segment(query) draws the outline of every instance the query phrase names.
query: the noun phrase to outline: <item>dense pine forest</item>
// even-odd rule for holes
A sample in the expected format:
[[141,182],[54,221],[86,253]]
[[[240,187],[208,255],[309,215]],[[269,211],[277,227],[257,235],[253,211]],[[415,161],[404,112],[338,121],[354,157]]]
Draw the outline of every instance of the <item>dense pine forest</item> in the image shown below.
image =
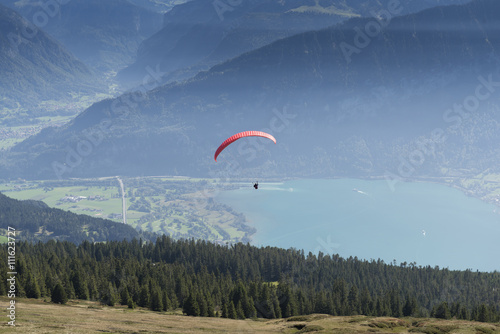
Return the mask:
[[[85,241],[78,245],[64,241],[32,242],[18,241],[16,245],[17,297],[40,298],[63,304],[69,299],[97,300],[111,306],[122,304],[132,308],[138,306],[160,311],[182,308],[185,314],[199,316],[217,316],[238,319],[259,317],[276,318],[315,313],[342,315],[404,316],[450,318],[495,322],[500,321],[500,273],[461,271],[418,266],[414,263],[387,264],[380,260],[362,261],[355,258],[344,259],[336,255],[315,255],[292,249],[287,250],[269,247],[263,248],[242,244],[227,246],[192,240],[175,240],[164,235],[154,243],[140,240],[93,243]],[[7,295],[7,261],[0,261],[0,295]],[[1,258],[7,259],[7,245],[0,247]]]

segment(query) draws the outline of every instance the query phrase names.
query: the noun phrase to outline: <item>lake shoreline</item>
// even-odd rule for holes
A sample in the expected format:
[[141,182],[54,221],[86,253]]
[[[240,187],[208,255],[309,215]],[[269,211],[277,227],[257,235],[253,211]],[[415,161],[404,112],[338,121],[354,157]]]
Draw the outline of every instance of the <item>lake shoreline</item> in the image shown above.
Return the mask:
[[[281,179],[271,178],[272,179],[262,181],[261,184],[269,184],[284,183],[290,181],[311,179],[312,180],[338,180],[347,179],[371,181],[380,181],[384,180],[388,182],[388,186],[390,187],[389,182],[396,182],[393,184],[402,183],[427,183],[441,185],[456,189],[463,193],[469,197],[478,199],[489,204],[493,204],[498,207],[500,207],[500,200],[488,200],[484,198],[484,194],[482,195],[455,183],[461,180],[468,180],[473,178],[445,177],[423,177],[410,179],[390,180],[384,175],[382,176],[348,177],[344,176],[332,177],[311,178],[289,177]],[[254,232],[245,234],[245,237],[250,243],[253,242],[254,235],[258,232],[255,226],[255,222],[253,222],[242,213],[246,219],[243,223],[247,228],[255,230]]]
[[[447,186],[459,190],[467,196],[478,199],[484,202],[489,204],[493,204],[500,207],[500,196],[496,199],[486,199],[485,197],[487,194],[487,189],[479,189],[480,192],[474,191],[456,183],[459,182],[466,182],[470,180],[474,180],[476,178],[466,177],[461,178],[459,177],[422,177],[416,178],[403,180],[399,180],[396,182],[413,183],[411,182],[426,183],[437,184]],[[387,176],[374,176],[372,177],[359,178],[365,180],[387,180]],[[500,182],[497,188],[500,189]]]
[[[458,269],[462,257],[467,267],[476,267],[470,255],[483,254],[486,258],[484,264],[476,264],[483,269],[491,267],[491,255],[496,243],[491,238],[500,234],[497,206],[454,185],[452,178],[406,180],[396,185],[393,191],[384,177],[364,178],[328,178],[287,180],[277,187],[276,182],[267,183],[263,180],[258,191],[247,191],[243,188],[222,194],[216,200],[243,214],[245,218],[245,224],[254,228],[256,232],[249,235],[250,243],[256,246],[303,249],[307,253],[320,251],[345,257],[356,256],[367,260],[381,258],[390,262],[394,259],[426,265],[436,265]],[[455,253],[463,256],[457,260],[450,256]],[[469,254],[458,245],[468,245]]]

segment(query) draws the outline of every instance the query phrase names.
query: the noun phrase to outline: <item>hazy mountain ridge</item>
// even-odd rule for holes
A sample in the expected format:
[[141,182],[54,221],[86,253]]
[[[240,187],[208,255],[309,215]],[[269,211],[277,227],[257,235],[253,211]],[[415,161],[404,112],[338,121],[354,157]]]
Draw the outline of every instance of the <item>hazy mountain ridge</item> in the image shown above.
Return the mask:
[[[363,27],[374,19],[353,19],[336,27],[305,33],[281,40],[217,66],[181,84],[171,84],[152,91],[145,96],[130,94],[94,105],[65,128],[49,130],[19,145],[13,151],[22,156],[29,151],[34,165],[24,171],[35,177],[55,177],[54,161],[64,177],[76,175],[157,174],[181,173],[207,176],[207,170],[218,173],[229,165],[213,165],[212,155],[217,145],[229,135],[242,130],[269,128],[278,138],[278,146],[267,146],[253,142],[247,147],[234,148],[231,158],[239,165],[236,175],[301,176],[328,176],[335,175],[364,176],[384,174],[387,170],[395,172],[402,159],[409,160],[418,146],[417,139],[429,140],[434,129],[442,129],[442,140],[431,141],[432,150],[413,172],[400,176],[435,175],[442,173],[442,168],[477,170],[497,164],[496,155],[486,154],[485,150],[496,152],[499,129],[495,90],[499,79],[494,46],[499,44],[497,31],[498,5],[495,1],[478,0],[469,5],[431,9],[401,18],[394,18],[383,32],[371,39],[369,45],[352,54],[349,63],[341,43],[350,43],[354,46],[358,27]],[[482,81],[494,92],[476,111],[483,111],[481,123],[477,116],[461,119],[457,128],[457,112],[446,113],[447,109],[465,100],[456,100],[456,96],[469,97]],[[110,122],[106,138],[71,168],[62,165],[85,137],[81,131],[92,126],[96,129],[104,122]],[[471,26],[470,32],[464,35],[463,31],[446,29],[432,31],[426,28],[415,29],[430,18],[444,22],[454,15],[461,26]],[[480,150],[476,144],[480,142],[489,144]],[[246,171],[241,167],[258,168]],[[479,124],[489,124],[487,130]],[[287,154],[293,148],[293,156]]]
[[35,1],[19,2],[13,3],[7,0],[0,0],[18,11],[26,18],[34,23],[42,23],[43,29],[61,43],[77,57],[93,68],[102,71],[117,71],[132,62],[140,43],[161,28],[163,19],[161,14],[138,6],[126,0],[74,0],[63,3],[47,3],[41,4]]
[[93,75],[89,69],[57,42],[41,30],[31,25],[15,12],[1,5],[0,7],[0,87],[2,87],[1,100],[2,105],[10,108],[18,105],[27,106],[35,104],[43,100],[67,98],[70,91],[92,91],[99,85],[92,81]]
[[[387,9],[391,2],[387,0],[377,2],[362,0],[347,3],[336,0],[319,1],[307,0],[277,1],[257,0],[229,3],[219,0],[211,2],[196,0],[175,7],[165,14],[163,29],[147,40],[140,46],[136,62],[119,73],[119,77],[124,81],[140,82],[146,74],[144,69],[149,66],[164,74],[173,73],[164,79],[168,81],[184,79],[219,62],[227,60],[275,41],[302,32],[324,28],[338,23],[350,17],[363,16],[372,16],[374,12]],[[428,1],[405,0],[401,2],[401,14],[414,12],[440,4],[464,3],[468,0]],[[317,10],[305,10],[313,7]]]

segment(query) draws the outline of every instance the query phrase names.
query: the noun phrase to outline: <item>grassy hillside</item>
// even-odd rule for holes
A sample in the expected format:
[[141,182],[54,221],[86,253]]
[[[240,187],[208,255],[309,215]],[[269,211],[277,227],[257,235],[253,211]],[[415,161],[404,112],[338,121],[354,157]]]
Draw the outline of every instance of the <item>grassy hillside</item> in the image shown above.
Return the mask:
[[[122,307],[106,307],[96,302],[80,301],[71,301],[66,305],[57,305],[38,300],[24,299],[18,298],[16,302],[16,327],[8,327],[3,323],[1,333],[8,333],[106,333],[354,333],[433,333],[437,334],[446,333],[484,333],[493,334],[500,333],[500,324],[491,324],[458,320],[442,320],[427,318],[408,318],[400,319],[385,317],[371,317],[361,316],[339,317],[319,314],[292,317],[287,319],[267,320],[236,320],[217,318],[205,318],[184,316],[180,314],[180,310],[176,312],[154,312],[139,308],[132,310]],[[6,319],[6,309],[9,299],[5,297],[0,297],[0,306],[2,318]]]

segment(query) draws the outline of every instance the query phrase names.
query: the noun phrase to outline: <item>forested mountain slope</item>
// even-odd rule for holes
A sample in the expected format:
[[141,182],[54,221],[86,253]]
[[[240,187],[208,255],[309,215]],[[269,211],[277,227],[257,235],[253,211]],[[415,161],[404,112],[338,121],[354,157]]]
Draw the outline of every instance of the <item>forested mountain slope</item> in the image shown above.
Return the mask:
[[[18,241],[15,252],[23,255],[16,258],[18,296],[34,298],[50,296],[55,289],[64,289],[67,298],[99,300],[112,306],[118,303],[146,307],[156,311],[168,310],[182,307],[187,315],[210,316],[218,315],[231,318],[249,318],[253,317],[276,318],[315,313],[338,315],[408,316],[468,319],[496,322],[500,320],[500,274],[462,271],[417,266],[413,263],[386,264],[381,261],[360,261],[355,258],[344,259],[334,255],[304,255],[301,251],[236,244],[229,247],[193,240],[176,241],[164,236],[153,244],[134,241],[99,243],[84,242],[78,246],[65,242],[53,242],[33,244]],[[7,290],[7,261],[0,263],[0,294],[5,295]],[[7,259],[7,246],[1,246],[0,254]]]

